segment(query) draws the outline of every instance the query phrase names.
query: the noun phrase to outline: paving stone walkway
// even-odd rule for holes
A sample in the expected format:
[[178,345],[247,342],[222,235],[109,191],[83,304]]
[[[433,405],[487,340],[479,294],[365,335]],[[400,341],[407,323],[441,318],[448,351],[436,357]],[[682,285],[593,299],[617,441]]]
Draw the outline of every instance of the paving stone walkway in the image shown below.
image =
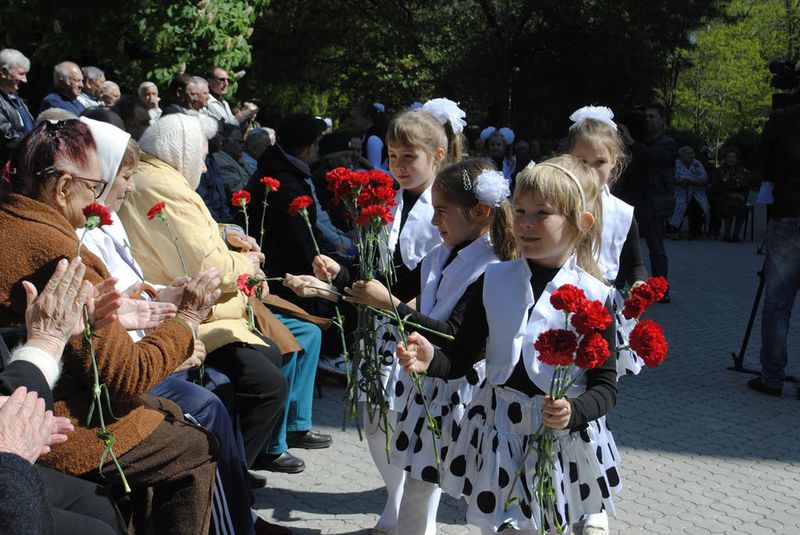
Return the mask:
[[[794,386],[788,383],[781,398],[770,398],[745,388],[750,376],[725,369],[732,363],[731,352],[738,351],[758,281],[756,275],[764,258],[755,254],[757,241],[733,244],[710,240],[668,242],[673,303],[655,306],[649,316],[664,325],[670,344],[669,358],[660,369],[646,370],[638,377],[622,378],[619,402],[608,418],[623,456],[622,475],[625,487],[617,502],[617,517],[611,520],[611,532],[629,535],[689,533],[800,534],[800,403]],[[258,513],[292,528],[295,534],[368,534],[378,518],[386,496],[365,445],[354,430],[341,431],[341,402],[343,391],[334,381],[325,382],[323,397],[315,402],[315,427],[334,436],[333,448],[315,451],[292,450],[307,462],[306,472],[296,475],[268,474],[270,487],[256,493]],[[439,534],[479,534],[478,529],[465,525],[462,502],[444,496],[439,513]],[[795,307],[789,343],[789,373],[800,377],[800,306]],[[760,342],[760,316],[747,353],[746,365],[757,367]],[[759,211],[755,226],[764,229],[763,216]]]

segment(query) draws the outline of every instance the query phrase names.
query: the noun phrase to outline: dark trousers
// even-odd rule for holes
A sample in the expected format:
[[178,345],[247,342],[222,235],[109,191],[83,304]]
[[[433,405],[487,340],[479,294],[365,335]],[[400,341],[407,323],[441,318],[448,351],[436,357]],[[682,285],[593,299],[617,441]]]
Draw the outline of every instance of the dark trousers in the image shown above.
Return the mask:
[[[175,402],[187,416],[187,418],[213,433],[219,443],[219,452],[217,469],[218,473],[212,510],[212,533],[246,535],[253,533],[253,521],[250,508],[253,501],[253,495],[248,483],[241,434],[235,431],[229,412],[221,400],[212,392],[201,386],[188,381],[188,372],[182,372],[167,377],[148,393],[151,395],[166,398]],[[221,385],[230,382],[224,374],[206,365],[205,374],[214,384]]]
[[235,343],[226,345],[208,354],[205,362],[228,376],[234,388],[236,403],[240,426],[242,432],[247,466],[252,466],[256,458],[268,442],[277,424],[283,415],[283,409],[288,393],[288,383],[281,371],[282,357],[275,343],[268,339],[269,347]]
[[637,207],[635,211],[635,215],[640,231],[640,235],[646,242],[651,263],[651,271],[654,276],[662,276],[668,279],[668,261],[664,243],[664,233],[666,221],[666,216],[653,215],[651,211]]
[[[217,442],[211,433],[197,426],[183,421],[178,407],[170,401],[154,398],[166,416],[165,420],[146,438],[135,447],[119,457],[119,462],[132,489],[133,521],[136,533],[164,533],[193,535],[207,533],[209,528],[213,487],[216,469]],[[102,475],[96,470],[82,477],[120,488],[121,478],[112,463],[106,463]],[[150,496],[147,487],[153,487]]]
[[42,467],[37,467],[47,490],[47,496],[54,519],[55,533],[61,535],[80,535],[87,534],[100,535],[127,534],[127,528],[112,499],[103,486]]

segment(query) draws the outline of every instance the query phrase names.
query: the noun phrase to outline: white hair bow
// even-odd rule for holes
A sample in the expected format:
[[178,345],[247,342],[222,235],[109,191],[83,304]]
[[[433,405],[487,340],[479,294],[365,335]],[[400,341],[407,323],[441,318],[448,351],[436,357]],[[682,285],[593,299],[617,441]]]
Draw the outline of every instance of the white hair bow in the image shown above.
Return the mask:
[[466,113],[464,110],[460,109],[457,103],[446,98],[438,98],[427,101],[421,109],[435,118],[443,125],[450,122],[452,128],[455,133],[462,133],[467,123],[465,122]]
[[613,121],[614,113],[610,108],[603,106],[583,106],[568,117],[574,123],[570,126],[570,130],[574,128],[587,119],[593,119],[609,125],[616,131],[617,127],[616,123]]

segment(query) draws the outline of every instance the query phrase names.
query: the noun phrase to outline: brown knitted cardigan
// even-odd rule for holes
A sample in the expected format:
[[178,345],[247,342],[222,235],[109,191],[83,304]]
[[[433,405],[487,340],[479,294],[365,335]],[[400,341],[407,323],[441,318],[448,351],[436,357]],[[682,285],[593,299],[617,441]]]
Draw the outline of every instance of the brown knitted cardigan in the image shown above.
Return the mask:
[[[143,395],[169,374],[193,352],[193,334],[186,324],[171,318],[136,344],[119,322],[98,331],[94,343],[100,381],[108,387],[115,419],[105,410],[106,425],[116,436],[115,453],[119,456],[133,448],[154,431],[164,418],[163,412],[147,407]],[[0,272],[0,326],[24,325],[26,298],[21,281],[28,280],[41,290],[50,278],[58,261],[63,258],[72,258],[76,255],[78,242],[75,230],[63,216],[50,206],[19,194],[5,193],[0,197],[0,257],[2,261]],[[75,336],[69,342],[63,354],[63,372],[54,392],[56,415],[69,417],[75,427],[66,443],[54,447],[51,453],[40,458],[40,464],[74,475],[80,475],[97,468],[104,447],[95,434],[99,422],[95,412],[91,427],[86,427],[93,375],[89,346],[82,336]],[[86,266],[86,280],[96,283],[110,277],[102,261],[84,249],[81,255]]]

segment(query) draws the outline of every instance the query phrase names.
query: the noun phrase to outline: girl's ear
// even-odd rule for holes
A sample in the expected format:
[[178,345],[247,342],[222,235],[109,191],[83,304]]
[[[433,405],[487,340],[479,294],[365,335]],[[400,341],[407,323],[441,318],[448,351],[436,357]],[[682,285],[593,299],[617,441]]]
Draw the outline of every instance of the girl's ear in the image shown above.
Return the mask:
[[442,161],[444,160],[445,154],[445,149],[441,147],[439,147],[434,153],[434,164],[437,166],[441,165]]
[[487,222],[491,218],[492,209],[489,205],[481,202],[480,202],[470,209],[472,213],[472,218],[475,222],[479,224],[483,224]]
[[580,219],[585,232],[592,228],[595,222],[595,218],[593,214],[588,211],[583,211]]

